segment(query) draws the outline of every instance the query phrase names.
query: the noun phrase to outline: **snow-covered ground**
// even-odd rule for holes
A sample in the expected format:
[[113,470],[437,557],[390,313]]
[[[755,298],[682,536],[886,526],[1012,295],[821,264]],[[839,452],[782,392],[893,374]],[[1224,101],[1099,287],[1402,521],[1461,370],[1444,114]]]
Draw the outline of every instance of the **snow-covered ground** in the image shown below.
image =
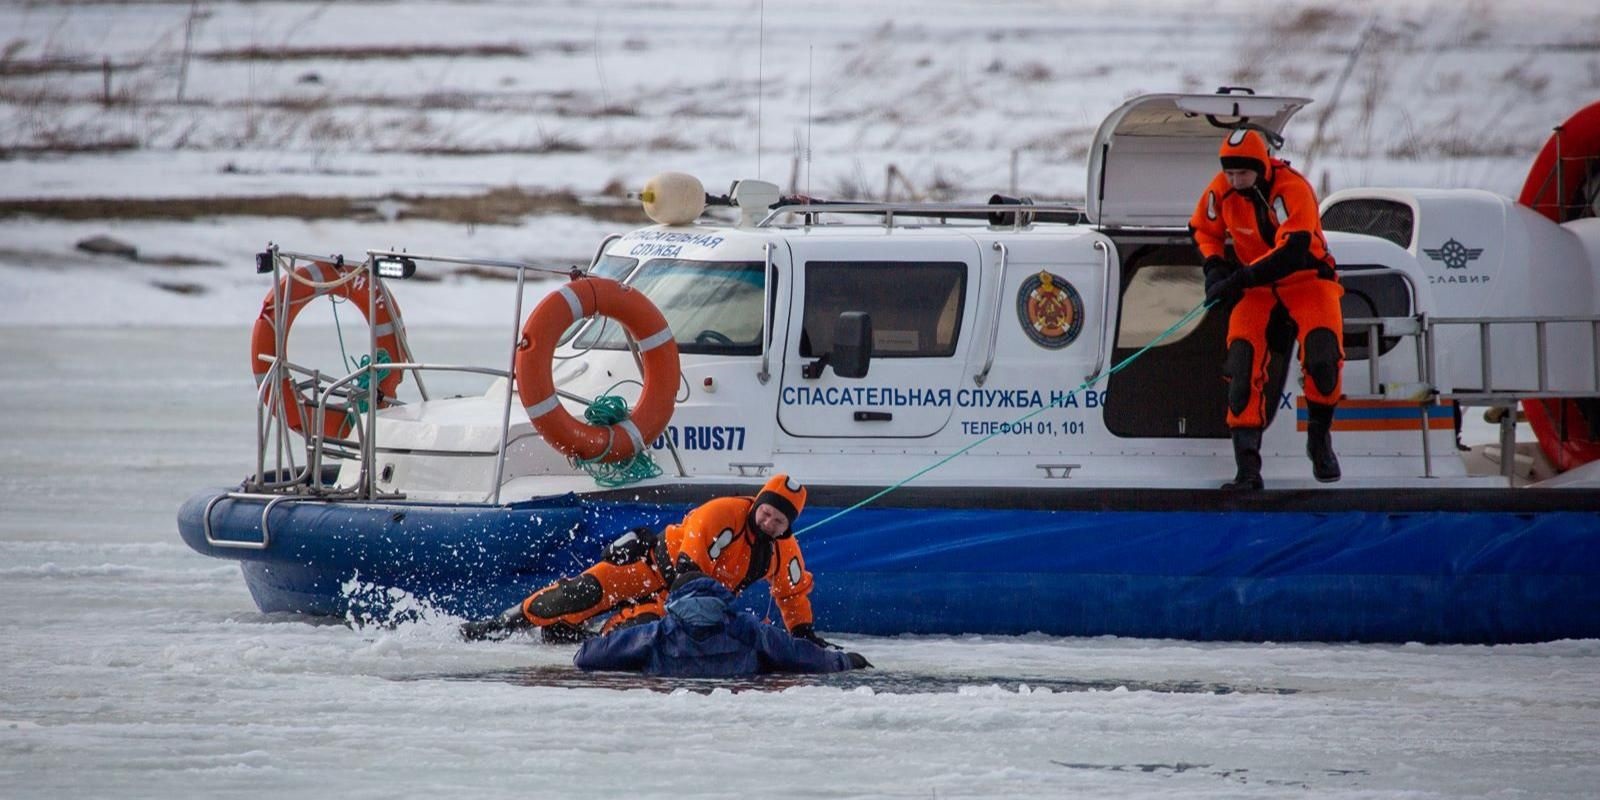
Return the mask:
[[0,118],[0,145],[22,152],[131,147],[146,157],[102,156],[88,172],[65,160],[9,162],[3,194],[10,197],[309,191],[379,191],[418,183],[436,191],[494,182],[597,189],[613,178],[631,186],[669,166],[700,174],[709,187],[757,174],[787,182],[795,154],[809,152],[798,182],[818,195],[881,189],[885,167],[893,162],[924,191],[937,183],[984,192],[1008,187],[1011,152],[1022,151],[1018,188],[1041,197],[1081,196],[1088,137],[1106,113],[1135,93],[1241,85],[1318,100],[1289,130],[1289,154],[1308,158],[1320,115],[1329,114],[1312,171],[1329,170],[1331,186],[1405,182],[1512,190],[1521,175],[1498,162],[1529,155],[1558,123],[1600,85],[1599,11],[1559,0],[1311,3],[1017,0],[995,3],[949,0],[771,3],[760,0],[669,0],[665,2],[259,3],[17,4],[0,10],[11,70]]
[[[695,173],[715,192],[735,178],[759,176],[823,198],[943,197],[980,201],[996,190],[1053,199],[1082,198],[1090,137],[1104,115],[1133,94],[1242,85],[1315,100],[1289,127],[1285,154],[1327,190],[1359,185],[1470,186],[1514,195],[1551,128],[1600,93],[1600,10],[1557,0],[1320,3],[977,0],[773,3],[756,0],[666,0],[601,3],[455,2],[0,4],[0,204],[40,200],[316,196],[379,201],[400,196],[474,195],[490,189],[569,190],[582,197],[637,188],[668,168]],[[251,271],[252,256],[270,241],[305,252],[358,254],[371,246],[582,263],[605,232],[632,226],[561,214],[532,215],[513,225],[442,223],[380,216],[373,222],[275,217],[130,218],[126,210],[90,220],[0,211],[0,324],[226,323],[251,317],[265,286]],[[479,280],[462,279],[418,289],[410,320],[456,321]],[[149,253],[213,261],[181,269],[77,254],[74,242],[109,233]]]
[[[1586,796],[1600,781],[1600,642],[1502,647],[1200,644],[1109,639],[841,637],[880,667],[865,675],[720,686],[576,679],[567,647],[460,643],[444,618],[388,629],[311,624],[257,613],[234,566],[197,557],[178,541],[172,516],[189,492],[238,480],[253,459],[248,330],[267,288],[251,257],[270,241],[318,254],[394,246],[425,252],[583,264],[606,233],[632,227],[571,208],[507,224],[206,215],[193,219],[0,212],[0,689],[0,798],[206,796],[743,797],[773,792],[823,797],[1314,796],[1355,797]],[[890,165],[907,177],[893,192],[977,200],[996,190],[1067,199],[1082,196],[1087,143],[1100,118],[1132,94],[1242,84],[1317,100],[1289,129],[1288,155],[1325,185],[1475,186],[1513,195],[1550,128],[1600,93],[1600,11],[1566,1],[1275,3],[1236,0],[809,2],[630,0],[617,3],[184,2],[0,4],[0,205],[40,199],[192,199],[305,195],[404,206],[395,196],[471,196],[502,187],[589,197],[634,188],[665,168],[696,172],[712,190],[753,175],[825,197],[882,196]],[[510,284],[445,270],[397,289],[415,340],[430,361],[482,363],[512,319]],[[138,247],[139,260],[80,252],[75,243],[105,233]]]

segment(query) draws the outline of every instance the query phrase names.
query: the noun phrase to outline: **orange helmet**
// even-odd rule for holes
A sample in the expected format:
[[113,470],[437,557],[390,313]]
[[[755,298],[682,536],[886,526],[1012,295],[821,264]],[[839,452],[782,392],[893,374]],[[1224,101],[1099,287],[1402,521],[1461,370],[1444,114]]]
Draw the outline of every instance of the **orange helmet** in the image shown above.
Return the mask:
[[771,506],[786,517],[790,526],[784,535],[791,535],[794,522],[804,507],[807,494],[806,488],[786,474],[780,473],[770,478],[763,486],[752,507],[764,504]]
[[1256,130],[1238,129],[1231,132],[1224,140],[1219,150],[1219,156],[1223,169],[1247,169],[1255,171],[1264,178],[1268,177],[1269,151],[1265,139]]

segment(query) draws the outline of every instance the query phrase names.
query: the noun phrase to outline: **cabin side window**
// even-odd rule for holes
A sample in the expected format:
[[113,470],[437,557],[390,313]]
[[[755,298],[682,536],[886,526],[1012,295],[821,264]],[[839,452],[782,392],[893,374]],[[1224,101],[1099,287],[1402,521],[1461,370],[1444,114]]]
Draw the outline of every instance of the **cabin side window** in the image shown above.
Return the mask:
[[[1129,278],[1123,294],[1116,343],[1117,348],[1137,348],[1149,345],[1187,314],[1204,299],[1203,277],[1186,255],[1174,253],[1174,259],[1179,263],[1161,263],[1159,255],[1154,261],[1141,264]],[[1181,341],[1199,327],[1202,318],[1197,316],[1162,339],[1158,346],[1170,346]]]
[[1322,214],[1321,220],[1325,231],[1336,232],[1347,232],[1373,236],[1387,240],[1402,248],[1410,248],[1415,232],[1414,212],[1409,205],[1397,201],[1374,198],[1356,198],[1337,202]]
[[[727,355],[758,355],[761,351],[763,326],[764,266],[762,261],[734,262],[695,261],[684,259],[656,259],[645,262],[635,273],[630,285],[643,292],[663,314],[675,336],[680,352]],[[579,349],[622,349],[626,343],[620,325],[607,318],[581,332],[572,343]]]
[[832,349],[835,324],[841,312],[860,311],[870,315],[873,331],[873,358],[950,357],[956,352],[966,288],[967,264],[960,262],[833,262],[812,261],[805,264],[805,279],[803,327],[800,339],[800,356],[819,357]]

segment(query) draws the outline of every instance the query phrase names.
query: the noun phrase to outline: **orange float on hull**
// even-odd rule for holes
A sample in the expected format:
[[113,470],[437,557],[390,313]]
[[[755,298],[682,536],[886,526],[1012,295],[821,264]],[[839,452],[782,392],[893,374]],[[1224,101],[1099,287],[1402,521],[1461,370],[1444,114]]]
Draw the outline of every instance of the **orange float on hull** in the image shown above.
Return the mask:
[[[285,319],[285,338],[296,317],[310,301],[325,294],[346,299],[367,317],[369,300],[368,276],[362,275],[346,278],[358,268],[338,266],[327,262],[313,261],[284,277],[282,289],[268,292],[252,331],[251,367],[258,387],[266,380],[271,367],[270,358],[278,356],[274,324],[277,296],[285,295],[289,307]],[[408,360],[401,343],[402,333],[393,301],[387,291],[380,288],[372,318],[367,321],[375,330],[380,362],[385,353],[394,361]],[[285,423],[293,430],[306,434],[305,421],[316,414],[314,400],[308,401],[296,391],[292,377],[286,373],[278,389],[284,399]],[[344,410],[331,408],[324,411],[321,430],[325,437],[342,438],[350,432],[353,421]],[[401,370],[390,370],[378,382],[378,408],[387,407],[404,375]],[[312,284],[334,284],[324,288]]]
[[[615,463],[640,453],[665,429],[673,410],[680,375],[677,343],[663,315],[641,292],[612,280],[587,276],[574,280],[544,298],[526,320],[513,366],[519,395],[534,427],[557,451],[581,459]],[[617,321],[638,344],[643,370],[644,388],[628,419],[610,426],[596,426],[578,420],[565,410],[556,393],[552,371],[554,352],[561,336],[574,321],[597,314]]]

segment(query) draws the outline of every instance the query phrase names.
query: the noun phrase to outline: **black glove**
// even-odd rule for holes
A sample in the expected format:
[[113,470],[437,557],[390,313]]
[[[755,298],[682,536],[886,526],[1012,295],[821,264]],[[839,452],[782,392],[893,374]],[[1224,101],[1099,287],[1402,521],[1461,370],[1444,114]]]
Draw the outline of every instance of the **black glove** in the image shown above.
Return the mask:
[[806,640],[811,642],[822,648],[843,649],[829,642],[817,635],[812,624],[806,623],[795,626],[790,633],[797,638]]
[[1239,271],[1239,265],[1234,263],[1232,259],[1216,256],[1205,259],[1205,263],[1200,265],[1200,269],[1206,274],[1206,294],[1210,295],[1212,287],[1228,279],[1229,275]]
[[1245,289],[1252,285],[1250,281],[1250,270],[1240,269],[1213,283],[1208,280],[1205,300],[1207,304],[1220,303],[1226,305],[1236,302],[1242,295]]
[[701,571],[698,565],[686,556],[682,556],[674,571],[674,575],[670,580],[670,592],[675,592],[686,584],[696,579],[708,577],[705,573]]
[[522,612],[522,607],[520,603],[507,609],[498,617],[466,622],[460,626],[460,636],[464,641],[498,641],[506,639],[515,632],[533,627]]
[[1236,262],[1223,256],[1209,256],[1202,264],[1206,302],[1211,303],[1217,302],[1228,303],[1234,302],[1244,289],[1237,283],[1246,279],[1241,277],[1244,270]]
[[852,669],[874,668],[873,666],[864,656],[859,653],[853,652],[847,652],[846,656]]

